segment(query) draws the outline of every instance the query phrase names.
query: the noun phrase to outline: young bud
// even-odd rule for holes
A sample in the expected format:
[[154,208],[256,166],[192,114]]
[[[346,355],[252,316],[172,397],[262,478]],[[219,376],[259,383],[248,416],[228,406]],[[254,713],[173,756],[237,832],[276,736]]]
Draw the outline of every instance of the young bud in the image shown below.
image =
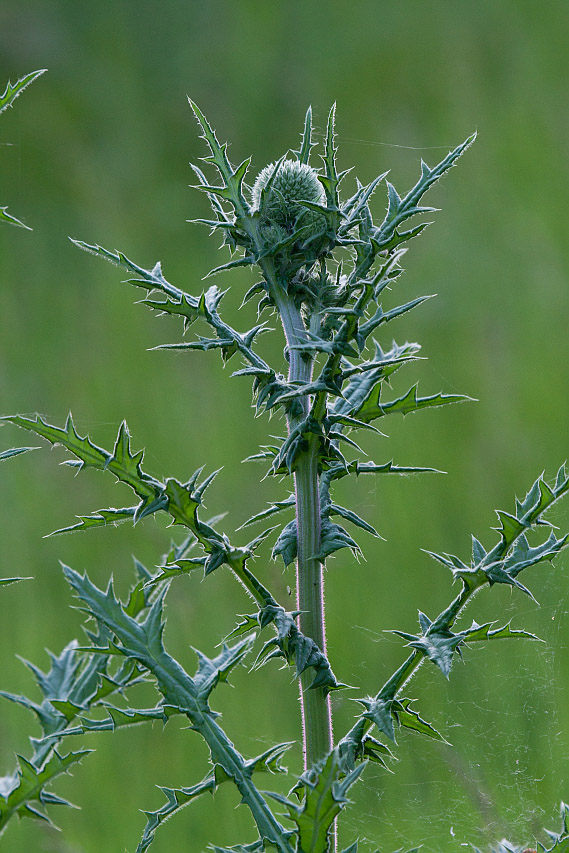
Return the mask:
[[[311,210],[299,202],[306,201],[326,205],[325,191],[319,180],[317,172],[311,167],[298,161],[285,160],[278,164],[270,164],[262,170],[255,181],[252,190],[253,209],[261,213],[263,227],[267,237],[275,231],[267,232],[277,226],[286,234],[290,234],[302,227],[309,226],[302,242],[307,243],[311,238],[322,234],[326,227],[326,218],[317,211]],[[268,187],[264,197],[262,191]]]

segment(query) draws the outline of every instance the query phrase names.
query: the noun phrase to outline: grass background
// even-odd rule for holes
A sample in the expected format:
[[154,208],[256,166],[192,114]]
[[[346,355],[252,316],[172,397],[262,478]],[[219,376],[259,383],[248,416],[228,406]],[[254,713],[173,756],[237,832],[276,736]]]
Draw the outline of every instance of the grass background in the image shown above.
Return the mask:
[[[410,368],[393,390],[401,393],[419,378],[421,393],[464,392],[481,401],[388,422],[389,438],[365,443],[373,460],[441,467],[448,475],[342,484],[341,499],[377,526],[388,542],[362,541],[367,561],[358,563],[342,551],[328,566],[329,647],[337,675],[371,693],[402,659],[401,645],[383,629],[415,630],[417,607],[433,616],[450,598],[450,578],[420,548],[468,554],[471,531],[490,546],[494,507],[508,509],[543,469],[551,475],[567,456],[569,318],[567,42],[569,14],[563,1],[537,5],[527,0],[470,3],[283,0],[123,1],[4,0],[0,8],[0,78],[2,83],[40,67],[49,69],[1,120],[0,139],[1,202],[34,228],[33,234],[6,226],[0,229],[0,408],[5,413],[39,411],[61,424],[70,409],[80,430],[108,448],[124,417],[152,472],[185,478],[199,465],[225,468],[207,497],[211,513],[227,510],[228,532],[270,500],[286,495],[286,484],[258,480],[261,470],[241,463],[278,425],[253,419],[247,382],[229,379],[216,355],[147,352],[147,348],[181,337],[178,324],[131,305],[138,294],[119,284],[121,273],[72,247],[68,235],[121,250],[145,267],[161,259],[168,279],[195,294],[220,255],[206,231],[185,222],[207,212],[187,164],[205,153],[185,97],[196,99],[237,161],[252,153],[255,172],[296,144],[308,103],[320,128],[333,101],[338,104],[339,161],[366,182],[387,168],[401,192],[415,182],[421,155],[431,165],[476,128],[480,138],[429,199],[443,211],[406,258],[408,270],[392,299],[439,294],[388,332],[421,343],[428,360]],[[467,617],[507,620],[540,634],[546,644],[497,644],[456,665],[448,685],[434,668],[423,667],[411,686],[419,710],[453,742],[454,749],[402,734],[395,775],[370,769],[341,825],[343,846],[360,837],[362,852],[424,845],[428,853],[460,850],[467,840],[482,848],[504,836],[525,844],[544,826],[555,828],[559,800],[569,798],[568,559],[562,557],[554,568],[540,566],[528,580],[542,607],[500,588],[477,598]],[[57,652],[81,630],[57,561],[88,571],[101,584],[113,573],[122,592],[132,578],[132,554],[154,566],[170,540],[163,524],[152,522],[48,540],[41,536],[100,506],[120,505],[126,494],[92,471],[77,479],[56,464],[64,456],[43,450],[1,466],[1,576],[34,575],[34,581],[8,588],[1,597],[2,688],[33,693],[31,679],[15,654],[47,667],[46,646]],[[192,785],[206,772],[205,748],[173,720],[164,731],[141,728],[84,740],[98,750],[56,788],[83,808],[54,815],[63,833],[29,822],[9,827],[1,850],[76,853],[134,850],[144,822],[138,808],[156,808],[163,800],[155,785]],[[249,676],[243,671],[213,698],[231,735],[246,755],[299,736],[296,688],[277,666]],[[190,644],[209,652],[249,604],[222,569],[206,580],[180,580],[168,606],[168,641],[184,663],[194,666]],[[231,789],[188,809],[157,835],[156,853],[251,841],[255,832]],[[26,712],[5,704],[0,711],[0,773],[8,773],[36,729]],[[249,275],[235,272],[217,283],[233,288],[227,298],[227,320],[249,329],[252,312],[235,317]],[[284,597],[292,579],[264,553],[256,569]],[[354,713],[344,696],[336,702],[336,730],[342,734]],[[1,431],[1,449],[29,441],[10,426]],[[552,517],[564,530],[569,520],[567,506]],[[385,199],[377,192],[374,210],[381,217]],[[282,343],[276,335],[273,358],[281,359]],[[299,769],[298,749],[288,764]]]

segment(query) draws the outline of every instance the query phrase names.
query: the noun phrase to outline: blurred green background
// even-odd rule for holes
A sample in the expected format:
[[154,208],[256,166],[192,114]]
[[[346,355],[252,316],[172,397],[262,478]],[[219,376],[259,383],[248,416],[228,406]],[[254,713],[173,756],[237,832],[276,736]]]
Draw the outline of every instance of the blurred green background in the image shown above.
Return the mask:
[[[471,531],[490,546],[495,507],[508,509],[543,469],[551,475],[567,456],[569,350],[568,145],[569,13],[566,3],[519,0],[364,2],[115,0],[3,0],[0,9],[0,85],[38,68],[49,69],[0,120],[0,202],[34,228],[32,233],[6,226],[0,229],[0,408],[4,413],[40,411],[60,425],[71,409],[79,429],[107,448],[124,417],[152,472],[184,478],[200,465],[225,468],[208,495],[208,512],[226,511],[229,532],[272,499],[285,497],[288,485],[259,479],[262,469],[240,463],[282,425],[252,417],[248,382],[229,378],[217,355],[148,352],[148,347],[181,339],[180,326],[132,304],[139,294],[119,283],[124,274],[72,247],[67,235],[119,249],[145,267],[161,259],[167,279],[196,294],[207,270],[223,261],[207,231],[185,221],[206,214],[206,199],[186,186],[193,181],[188,163],[205,153],[186,102],[187,93],[201,106],[237,161],[252,153],[255,172],[296,144],[306,108],[312,102],[319,129],[333,100],[338,104],[339,161],[366,182],[387,168],[401,192],[416,180],[421,155],[431,165],[477,128],[478,142],[427,199],[443,211],[405,259],[408,270],[392,300],[437,292],[439,296],[388,329],[400,340],[419,340],[428,359],[401,372],[394,396],[419,379],[422,393],[465,392],[480,401],[388,421],[389,439],[375,437],[364,445],[375,461],[433,465],[448,475],[342,483],[339,498],[374,524],[388,541],[363,541],[365,562],[342,552],[327,567],[329,651],[338,677],[372,693],[402,659],[401,643],[383,629],[415,630],[417,607],[433,617],[450,599],[450,577],[419,549],[443,550],[468,556]],[[434,667],[423,667],[410,688],[418,709],[452,741],[454,749],[402,733],[395,775],[370,768],[341,824],[343,847],[359,836],[362,853],[424,844],[425,853],[460,850],[468,840],[482,848],[502,837],[528,843],[543,825],[556,829],[559,799],[569,799],[569,559],[565,558],[534,570],[528,580],[542,607],[503,588],[478,596],[467,618],[504,620],[537,633],[546,643],[496,644],[456,664],[448,685]],[[153,567],[169,543],[169,531],[156,521],[52,539],[41,537],[84,513],[131,498],[92,471],[78,478],[57,464],[65,455],[44,450],[1,465],[1,576],[34,575],[34,580],[4,590],[0,604],[1,688],[33,694],[32,680],[16,654],[47,667],[46,646],[57,652],[82,630],[57,560],[88,572],[101,584],[113,573],[121,593],[132,579],[132,554]],[[190,786],[206,773],[206,752],[198,738],[172,720],[166,730],[139,728],[83,741],[98,751],[55,787],[83,808],[53,815],[63,833],[29,822],[9,827],[1,850],[76,853],[134,850],[145,820],[138,810],[162,804],[156,785]],[[299,734],[296,685],[275,665],[250,676],[243,671],[213,697],[232,738],[248,756]],[[195,666],[190,644],[209,652],[250,604],[222,569],[206,580],[179,580],[168,604],[167,640],[188,668]],[[188,808],[157,835],[155,853],[192,851],[253,840],[255,830],[232,790]],[[0,774],[12,771],[15,752],[25,754],[36,725],[24,710],[5,704],[0,710]],[[216,282],[231,287],[226,316],[243,330],[252,326],[253,310],[234,316],[251,277],[234,271]],[[264,553],[256,570],[285,600],[292,577]],[[345,695],[335,703],[337,733],[348,727],[355,708]],[[5,426],[0,449],[29,443],[29,437]],[[569,510],[562,505],[552,519],[566,530]],[[282,341],[278,334],[268,346],[282,362]],[[381,218],[385,198],[379,191],[373,204]],[[298,748],[288,764],[300,770]]]

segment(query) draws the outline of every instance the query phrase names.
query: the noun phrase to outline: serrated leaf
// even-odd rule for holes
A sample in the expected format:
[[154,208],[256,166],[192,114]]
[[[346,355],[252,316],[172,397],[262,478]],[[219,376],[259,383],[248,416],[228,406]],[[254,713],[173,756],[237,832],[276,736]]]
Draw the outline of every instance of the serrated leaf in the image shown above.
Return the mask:
[[216,167],[223,182],[223,187],[203,187],[209,194],[217,194],[231,203],[234,208],[237,217],[247,215],[250,209],[243,195],[243,181],[250,160],[245,161],[235,170],[227,157],[227,144],[220,145],[213,129],[201,111],[193,101],[188,98],[189,104],[202,131],[202,135],[210,150],[211,156],[203,159]]
[[32,450],[41,449],[37,447],[22,447],[20,448],[12,448],[6,451],[0,452],[0,461],[13,457]]
[[448,742],[432,725],[420,717],[419,713],[414,709],[410,707],[414,700],[408,699],[395,700],[392,707],[392,712],[400,725],[432,738],[448,744]]
[[503,564],[504,570],[513,577],[516,577],[521,571],[530,566],[535,565],[540,562],[551,559],[567,546],[569,539],[569,534],[558,539],[552,530],[546,542],[534,547],[530,546],[526,537],[522,534],[515,543],[512,549]]
[[502,540],[488,555],[488,560],[493,561],[498,557],[502,558],[506,552],[523,532],[531,528],[545,523],[542,518],[545,511],[569,491],[569,479],[563,464],[557,473],[554,487],[550,487],[541,476],[535,481],[522,502],[516,501],[516,515],[502,511],[496,511],[500,522],[499,532]]
[[291,494],[290,496],[282,501],[276,501],[266,509],[251,517],[241,525],[239,529],[249,526],[274,514],[295,506],[295,495]]
[[276,559],[277,556],[281,556],[286,567],[296,560],[297,552],[297,533],[296,520],[294,519],[284,527],[275,544],[272,551],[272,558]]
[[0,220],[16,226],[21,227],[27,230],[32,230],[29,226],[24,223],[8,212],[8,209],[5,205],[0,208]]
[[44,74],[47,69],[43,69],[28,73],[14,84],[8,82],[2,95],[0,95],[0,113],[7,109],[24,90],[28,86],[36,79],[43,74]]
[[367,407],[363,420],[368,421],[388,414],[399,413],[406,415],[412,412],[431,407],[439,407],[445,405],[473,400],[473,398],[465,395],[453,394],[444,394],[440,393],[425,397],[419,397],[417,393],[418,385],[416,384],[405,394],[393,401],[378,403],[375,406],[371,405]]
[[449,676],[453,657],[455,652],[463,640],[462,634],[454,634],[449,631],[443,631],[439,632],[431,631],[423,635],[417,636],[396,630],[394,633],[409,641],[407,645],[419,651],[435,664],[448,679]]
[[63,756],[54,751],[46,761],[39,768],[22,756],[18,756],[18,769],[13,777],[4,777],[3,783],[0,787],[0,834],[11,817],[16,814],[21,817],[36,817],[50,822],[48,817],[37,808],[43,803],[44,789],[58,776],[69,771],[71,767],[93,751],[91,750],[82,750]]
[[[218,785],[227,779],[214,771],[210,773],[198,784],[189,788],[180,788],[176,789],[161,787],[161,791],[166,797],[166,803],[159,809],[153,812],[146,811],[147,822],[140,842],[135,853],[146,853],[154,839],[157,829],[173,814],[204,793],[214,793]],[[272,773],[284,772],[280,762],[281,757],[292,744],[284,743],[270,748],[263,754],[247,761],[247,765],[251,772],[266,771]]]
[[136,513],[137,507],[127,507],[121,509],[111,508],[99,510],[89,515],[83,516],[77,516],[79,520],[76,524],[53,531],[47,536],[54,536],[71,532],[90,529],[112,525],[116,525],[124,521],[133,521]]
[[377,697],[356,700],[365,708],[362,717],[371,721],[377,726],[378,730],[387,736],[391,741],[395,742],[395,734],[393,722],[393,708],[394,698],[387,696],[378,695]]
[[198,650],[194,649],[198,656],[199,664],[198,670],[193,679],[195,687],[200,697],[207,699],[211,692],[221,681],[226,682],[229,674],[243,659],[250,651],[252,644],[252,639],[250,635],[231,647],[223,644],[221,653],[211,660]]
[[433,294],[416,298],[394,308],[384,312],[380,306],[373,317],[372,316],[367,322],[360,324],[359,333],[365,340],[377,328],[406,313],[433,297]]
[[[322,688],[326,694],[330,691],[346,687],[347,686],[337,681],[326,656],[312,638],[305,636],[298,627],[295,620],[297,613],[289,613],[275,603],[266,605],[255,618],[261,629],[272,623],[278,635],[265,643],[255,661],[254,668],[259,668],[272,658],[283,658],[290,664],[294,662],[297,676],[310,668],[314,669],[314,677],[309,689]],[[234,633],[249,630],[249,617],[245,617],[245,621],[238,626]]]
[[461,633],[465,642],[475,642],[495,639],[512,638],[524,638],[534,640],[540,640],[536,635],[521,629],[511,629],[510,622],[500,628],[492,629],[493,622],[487,623],[480,625],[473,621],[471,628]]
[[66,731],[64,735],[95,732],[112,731],[145,723],[159,721],[165,724],[170,717],[180,713],[180,709],[161,705],[155,708],[146,709],[120,708],[103,703],[102,708],[107,714],[106,718],[94,720],[81,716],[76,727]]
[[287,833],[274,816],[251,780],[251,772],[243,758],[215,721],[216,714],[210,710],[204,698],[218,681],[224,678],[228,669],[238,661],[241,649],[250,642],[248,638],[236,645],[237,652],[231,649],[223,649],[217,664],[202,656],[195,679],[191,678],[176,660],[167,653],[162,642],[163,621],[162,616],[163,592],[159,595],[142,620],[137,621],[127,614],[124,607],[116,598],[111,583],[105,591],[98,589],[86,575],[80,575],[69,567],[64,567],[65,575],[89,614],[108,628],[114,635],[113,646],[119,653],[138,662],[153,675],[166,705],[178,710],[189,718],[193,729],[200,732],[210,750],[212,763],[220,768],[235,783],[245,803],[249,806],[262,838],[274,843],[279,842],[282,853],[292,853],[292,848],[286,841]]
[[0,586],[6,586],[24,580],[29,580],[34,579],[31,577],[15,577],[11,578],[0,578]]
[[96,244],[90,244],[70,237],[72,243],[88,253],[102,258],[115,265],[123,268],[137,275],[138,279],[129,279],[128,283],[140,286],[147,290],[158,290],[165,293],[169,298],[180,303],[185,303],[189,307],[197,310],[199,300],[171,284],[164,278],[160,262],[156,263],[152,269],[146,269],[131,261],[120,251],[112,252]]
[[331,830],[334,822],[341,809],[348,803],[347,793],[360,776],[364,768],[364,763],[345,775],[336,747],[327,757],[301,776],[297,789],[303,789],[304,796],[299,806],[281,797],[281,801],[287,808],[289,817],[298,826],[298,849],[306,853],[329,853],[331,841]]
[[339,515],[353,524],[378,538],[382,538],[375,528],[351,510],[345,508],[335,503],[331,503],[326,511],[331,515]]
[[327,518],[323,518],[321,525],[321,537],[319,553],[314,557],[322,562],[332,554],[341,549],[346,547],[350,549],[354,555],[360,554],[361,550],[358,544],[347,532],[344,528],[337,524],[332,522]]
[[91,467],[101,470],[109,470],[119,480],[127,484],[143,499],[154,498],[157,482],[140,471],[140,464],[142,457],[142,451],[134,455],[130,454],[130,437],[125,423],[121,424],[115,445],[115,453],[111,454],[96,445],[87,437],[80,437],[76,430],[70,414],[63,429],[50,425],[38,415],[35,420],[19,416],[4,416],[0,420],[9,422],[43,437],[53,445],[61,445],[73,453],[80,462],[80,467]]
[[361,742],[361,747],[360,756],[362,760],[368,760],[381,765],[385,769],[392,772],[388,766],[387,759],[394,759],[394,755],[389,748],[375,738],[370,735],[366,735]]
[[[31,431],[45,438],[53,445],[62,445],[73,453],[79,461],[71,463],[80,468],[89,467],[111,472],[117,479],[130,487],[141,500],[132,517],[134,522],[158,511],[166,511],[172,517],[174,524],[188,526],[207,553],[206,571],[210,571],[225,562],[231,547],[227,541],[209,525],[198,519],[197,510],[204,491],[215,475],[210,475],[199,485],[197,481],[202,469],[198,469],[186,484],[170,477],[163,483],[141,470],[142,452],[132,453],[130,449],[130,436],[124,422],[119,431],[112,454],[94,444],[89,437],[81,437],[77,432],[70,415],[63,429],[50,425],[37,415],[35,420],[19,416],[7,416],[0,419]],[[113,510],[101,511],[102,519],[85,517],[70,529],[83,529],[87,526],[96,526],[106,522],[105,513],[109,517],[115,514]],[[130,516],[131,508],[117,511],[116,521]],[[62,532],[71,528],[64,528]]]
[[312,142],[312,107],[309,105],[305,116],[304,127],[302,135],[301,142],[299,149],[292,152],[301,163],[308,164],[311,150],[316,143]]
[[430,187],[444,175],[475,140],[477,134],[473,134],[453,150],[434,168],[430,169],[423,164],[421,176],[413,188],[402,198],[391,185],[388,185],[388,207],[385,219],[380,227],[376,230],[375,239],[380,247],[390,243],[397,231],[398,226],[407,219],[418,214],[434,210],[430,207],[420,207],[420,200]]
[[213,793],[216,787],[216,783],[213,771],[205,777],[202,781],[193,787],[176,789],[161,787],[161,791],[166,797],[166,803],[159,809],[153,812],[145,811],[147,822],[141,839],[136,849],[136,853],[145,853],[149,848],[154,840],[156,832],[160,825],[174,813],[202,794],[208,792]]

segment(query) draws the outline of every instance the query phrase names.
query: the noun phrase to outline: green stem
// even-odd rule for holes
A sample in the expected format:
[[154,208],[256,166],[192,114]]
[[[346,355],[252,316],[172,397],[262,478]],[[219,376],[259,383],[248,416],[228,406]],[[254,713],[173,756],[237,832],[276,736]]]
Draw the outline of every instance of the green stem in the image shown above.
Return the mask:
[[[320,506],[317,467],[317,460],[313,452],[300,459],[295,474],[295,485],[297,504],[297,608],[300,612],[299,627],[303,634],[314,640],[323,653],[327,654],[326,645],[323,566],[314,556],[320,549]],[[330,697],[325,695],[322,688],[309,689],[314,675],[308,669],[300,675],[305,770],[329,753],[333,745],[332,721]]]
[[[299,455],[294,473],[296,500],[297,546],[297,608],[300,612],[299,627],[303,634],[313,640],[325,655],[326,652],[323,565],[315,556],[320,552],[321,532],[318,462],[316,449],[311,442],[308,449]],[[322,688],[309,689],[314,676],[307,670],[300,676],[300,694],[303,730],[303,749],[305,770],[329,753],[333,746],[332,719],[330,698]],[[272,282],[267,278],[272,287],[272,295],[279,311],[287,343],[289,356],[289,382],[309,382],[312,375],[313,357],[293,348],[295,343],[307,340],[306,329],[299,310],[292,300],[276,280],[273,273]],[[302,412],[288,418],[289,432],[309,413],[309,397],[300,397]]]

